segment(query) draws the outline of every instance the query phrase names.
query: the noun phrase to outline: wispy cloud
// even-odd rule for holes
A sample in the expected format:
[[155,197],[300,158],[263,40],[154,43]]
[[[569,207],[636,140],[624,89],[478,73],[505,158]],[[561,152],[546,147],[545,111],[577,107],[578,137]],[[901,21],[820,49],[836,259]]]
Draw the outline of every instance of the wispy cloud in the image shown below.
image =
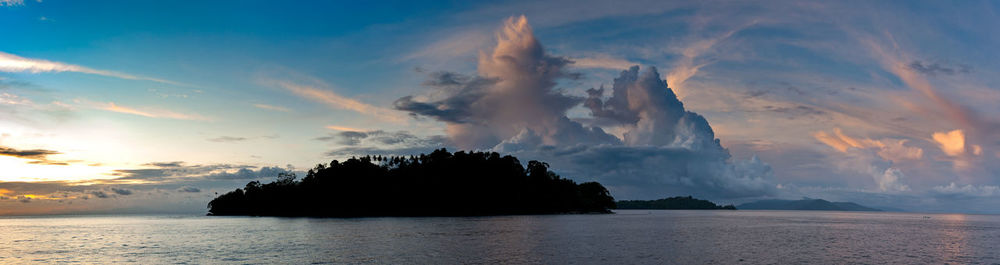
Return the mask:
[[867,138],[857,138],[846,135],[840,128],[834,128],[834,133],[831,135],[823,131],[815,132],[813,135],[815,139],[843,153],[847,153],[851,148],[876,150],[878,155],[884,159],[894,161],[900,161],[905,159],[912,160],[922,159],[923,155],[923,149],[916,147],[905,145],[909,141],[905,139],[884,139],[878,140]]
[[239,142],[257,139],[275,139],[279,137],[278,135],[267,135],[263,136],[253,137],[231,136],[223,136],[212,138],[207,139],[208,141],[225,143],[226,142]]
[[682,49],[680,58],[669,72],[667,73],[666,78],[668,84],[682,99],[684,96],[684,83],[689,79],[699,72],[701,68],[712,63],[712,61],[702,62],[696,62],[696,59],[709,51],[719,43],[729,38],[734,34],[757,23],[752,22],[735,29],[734,29],[714,38],[710,38],[697,41],[689,45]]
[[632,62],[621,58],[615,58],[605,55],[599,55],[594,57],[572,58],[570,59],[574,62],[570,66],[581,68],[599,68],[619,70],[626,70],[632,66],[639,65],[639,63]]
[[287,108],[283,107],[265,104],[254,104],[253,106],[257,108],[268,110],[283,112],[291,112],[291,110]]
[[133,80],[142,80],[182,86],[191,86],[189,85],[163,79],[140,76],[124,73],[114,71],[95,69],[82,66],[39,59],[26,58],[4,52],[0,52],[0,72],[21,72],[34,73],[57,72],[74,72],[99,75],[124,79]]
[[325,127],[325,128],[333,130],[342,131],[361,132],[367,131],[363,129],[353,128],[349,127],[332,125],[329,125]]
[[184,120],[195,120],[206,121],[211,119],[197,114],[187,114],[164,110],[144,110],[118,105],[112,102],[102,104],[98,104],[97,108],[108,111],[141,116],[152,118],[160,118]]
[[406,116],[394,110],[379,107],[368,104],[355,99],[342,96],[329,90],[328,86],[322,87],[295,83],[288,81],[270,80],[269,83],[285,89],[300,97],[324,104],[332,108],[352,111],[380,118],[385,121],[398,123],[406,121]]
[[444,37],[424,47],[409,54],[402,56],[398,61],[407,61],[419,59],[433,59],[441,60],[466,55],[475,55],[476,51],[489,45],[492,36],[478,29],[472,30],[466,30],[450,36]]

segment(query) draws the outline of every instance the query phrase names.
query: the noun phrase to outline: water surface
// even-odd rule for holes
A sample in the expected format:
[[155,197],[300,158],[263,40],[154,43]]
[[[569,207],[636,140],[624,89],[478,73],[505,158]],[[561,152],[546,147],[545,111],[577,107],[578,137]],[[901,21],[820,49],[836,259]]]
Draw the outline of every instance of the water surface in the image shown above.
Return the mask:
[[578,264],[774,264],[810,263],[815,264],[889,263],[900,264],[1000,264],[1000,216],[796,211],[669,211],[624,210],[612,215],[569,215],[413,218],[355,218],[351,219],[177,216],[115,216],[15,217],[0,218],[0,264],[52,263],[130,263],[153,264],[304,264],[345,263],[412,264],[499,263]]

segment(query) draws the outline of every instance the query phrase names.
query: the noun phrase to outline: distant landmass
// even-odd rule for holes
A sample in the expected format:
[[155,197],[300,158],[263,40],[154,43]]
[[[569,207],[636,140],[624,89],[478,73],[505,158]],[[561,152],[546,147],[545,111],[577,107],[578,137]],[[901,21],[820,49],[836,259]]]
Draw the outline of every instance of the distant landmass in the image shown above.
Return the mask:
[[737,208],[745,210],[809,210],[832,211],[881,211],[881,210],[864,206],[851,202],[832,202],[820,199],[805,198],[801,200],[764,200],[748,203],[738,205]]
[[294,174],[281,174],[275,182],[263,184],[257,181],[250,182],[243,188],[221,195],[209,202],[209,215],[284,216],[349,217],[386,216],[463,216],[572,213],[609,213],[616,205],[607,188],[596,182],[576,183],[551,172],[547,163],[531,160],[525,168],[517,158],[492,152],[449,152],[443,148],[426,155],[413,156],[371,157],[351,158],[343,162],[335,160],[328,164],[319,164],[299,181]]
[[618,209],[660,209],[679,210],[683,209],[712,210],[734,210],[737,208],[732,205],[721,206],[706,200],[696,199],[691,196],[683,197],[677,196],[679,197],[673,197],[655,200],[623,200],[616,203]]

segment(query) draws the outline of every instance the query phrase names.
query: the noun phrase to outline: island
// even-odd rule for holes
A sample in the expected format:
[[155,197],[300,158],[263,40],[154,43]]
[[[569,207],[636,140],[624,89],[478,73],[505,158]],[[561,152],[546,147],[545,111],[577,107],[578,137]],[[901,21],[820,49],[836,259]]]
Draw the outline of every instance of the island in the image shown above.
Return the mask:
[[881,210],[864,206],[851,202],[832,202],[821,199],[804,198],[800,200],[763,200],[749,203],[741,204],[738,207],[745,210],[805,210],[828,211],[881,211]]
[[691,196],[683,197],[679,196],[677,197],[673,197],[655,200],[623,200],[616,203],[617,209],[655,209],[678,210],[737,210],[733,205],[722,206],[706,200],[696,199]]
[[578,213],[610,213],[615,206],[614,200],[604,186],[596,182],[575,183],[554,173],[545,162],[531,161],[525,166],[514,156],[502,156],[495,152],[449,152],[445,149],[438,149],[429,154],[416,156],[377,156],[353,157],[342,162],[335,160],[328,164],[320,164],[309,170],[304,178],[297,180],[295,174],[281,174],[275,181],[264,184],[254,180],[242,188],[220,195],[208,203],[209,215],[343,217],[420,216],[469,216]]

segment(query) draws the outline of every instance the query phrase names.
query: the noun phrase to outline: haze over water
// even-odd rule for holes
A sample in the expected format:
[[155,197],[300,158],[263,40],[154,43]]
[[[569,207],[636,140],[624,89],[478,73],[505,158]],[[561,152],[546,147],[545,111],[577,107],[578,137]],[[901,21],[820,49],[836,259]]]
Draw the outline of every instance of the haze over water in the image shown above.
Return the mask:
[[50,263],[229,264],[316,264],[333,263],[418,264],[498,263],[515,264],[753,264],[995,264],[1000,262],[1000,216],[986,215],[785,211],[673,211],[621,210],[612,215],[572,215],[400,218],[277,218],[180,216],[107,216],[9,217],[0,219],[0,264]]

